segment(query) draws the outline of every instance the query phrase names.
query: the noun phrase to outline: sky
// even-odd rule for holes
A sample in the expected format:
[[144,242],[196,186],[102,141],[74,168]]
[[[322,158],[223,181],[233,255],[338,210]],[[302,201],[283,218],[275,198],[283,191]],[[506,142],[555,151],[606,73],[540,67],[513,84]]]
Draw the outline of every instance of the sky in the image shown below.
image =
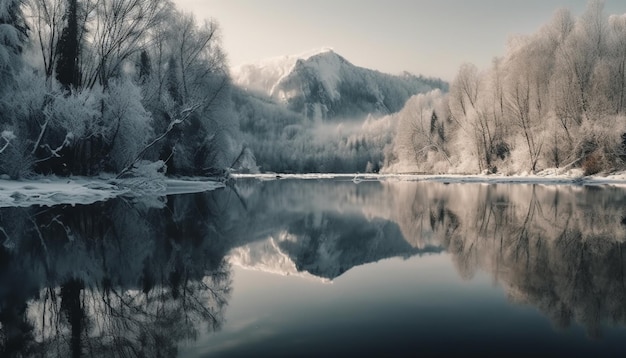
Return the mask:
[[[329,47],[355,65],[395,74],[405,71],[451,81],[462,63],[470,62],[482,69],[487,69],[494,57],[504,55],[508,40],[515,35],[532,34],[549,21],[558,8],[569,8],[578,17],[585,9],[588,0],[314,0],[174,0],[180,9],[194,13],[199,19],[214,18],[221,24],[223,46],[228,55],[230,65],[235,66],[277,56],[297,54],[319,48]],[[626,0],[605,0],[605,13],[610,14],[626,14]]]

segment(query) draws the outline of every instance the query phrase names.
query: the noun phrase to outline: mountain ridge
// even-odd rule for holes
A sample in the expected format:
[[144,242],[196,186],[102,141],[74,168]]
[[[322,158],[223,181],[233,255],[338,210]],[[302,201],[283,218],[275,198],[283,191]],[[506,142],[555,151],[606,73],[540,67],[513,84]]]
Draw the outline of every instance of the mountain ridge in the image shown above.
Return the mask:
[[[298,60],[306,60],[313,56],[330,51],[334,50],[329,47],[323,47],[321,48],[312,50],[293,55],[287,55],[277,56],[259,60],[251,63],[246,63],[232,67],[230,73],[235,83],[244,88],[257,91],[265,94],[271,96],[274,86],[285,76],[291,72],[296,64]],[[265,81],[257,78],[264,77]]]
[[447,90],[448,84],[442,80],[413,75],[406,71],[398,75],[394,75],[354,65],[331,48],[323,48],[297,55],[276,57],[236,67],[232,70],[233,82],[243,89],[267,96],[310,119],[332,120],[338,118],[363,118],[369,115],[387,115],[399,111],[411,96],[436,89]]

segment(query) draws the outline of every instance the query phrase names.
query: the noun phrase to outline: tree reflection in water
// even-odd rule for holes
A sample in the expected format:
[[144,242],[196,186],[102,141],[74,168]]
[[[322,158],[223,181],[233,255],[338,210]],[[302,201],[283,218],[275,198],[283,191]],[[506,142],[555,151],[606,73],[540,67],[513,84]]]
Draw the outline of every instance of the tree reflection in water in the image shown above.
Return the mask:
[[178,343],[186,339],[193,339],[201,329],[216,330],[223,322],[224,309],[230,296],[231,286],[230,268],[224,257],[226,248],[215,221],[220,217],[212,213],[216,192],[203,195],[183,196],[139,201],[115,200],[88,206],[17,209],[0,209],[0,222],[5,233],[4,244],[0,249],[0,356],[36,356],[59,357],[100,356],[106,357],[125,356],[176,356]]
[[470,280],[478,270],[490,273],[496,283],[505,288],[510,300],[536,307],[550,318],[559,327],[568,327],[573,321],[584,325],[592,337],[600,336],[602,323],[626,324],[626,224],[626,191],[616,187],[585,187],[570,185],[453,184],[393,181],[353,183],[337,181],[278,181],[266,183],[237,183],[255,220],[246,222],[248,232],[279,238],[281,230],[288,233],[287,240],[278,243],[299,269],[321,277],[333,278],[355,266],[393,256],[408,256],[445,249],[451,254],[460,276]]
[[417,245],[423,245],[424,240],[431,242],[433,236],[451,254],[461,277],[469,279],[479,270],[490,273],[496,283],[504,286],[510,299],[515,302],[532,305],[551,318],[558,327],[564,328],[576,322],[585,326],[590,336],[599,337],[603,323],[626,324],[626,259],[625,255],[626,229],[624,224],[626,213],[626,193],[619,188],[525,185],[494,185],[392,184],[388,189],[397,198],[399,223],[408,240]]
[[271,238],[277,242],[273,247],[298,270],[331,280],[356,266],[391,257],[406,257],[448,250],[461,277],[471,279],[479,269],[492,275],[495,283],[504,287],[510,300],[536,307],[560,327],[582,323],[593,337],[600,336],[603,323],[626,324],[625,210],[626,196],[622,189],[567,186],[449,184],[418,182],[363,182],[356,186],[350,181],[280,181],[237,181],[236,192],[227,189],[201,194],[136,200],[118,199],[88,206],[16,209],[0,208],[0,355],[67,357],[72,356],[176,356],[179,343],[220,327],[231,292],[231,269],[225,257],[231,251]]

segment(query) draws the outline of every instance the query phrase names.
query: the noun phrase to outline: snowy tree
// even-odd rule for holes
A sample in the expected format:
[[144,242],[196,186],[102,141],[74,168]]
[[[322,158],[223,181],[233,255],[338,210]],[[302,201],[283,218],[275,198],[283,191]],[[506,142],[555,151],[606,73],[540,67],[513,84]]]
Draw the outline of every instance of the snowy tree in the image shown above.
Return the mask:
[[[582,16],[576,18],[567,10],[558,10],[551,21],[534,34],[515,37],[511,40],[506,55],[493,61],[492,68],[482,73],[472,64],[463,64],[451,86],[449,97],[449,110],[456,126],[447,137],[448,147],[454,170],[463,172],[473,168],[467,166],[468,160],[477,161],[479,170],[502,171],[512,173],[526,170],[537,171],[548,166],[567,168],[581,165],[585,172],[595,172],[624,165],[619,158],[624,146],[620,136],[624,133],[622,116],[626,89],[624,65],[626,61],[625,42],[626,26],[622,16],[605,17],[602,1],[591,1]],[[427,133],[425,124],[418,132]],[[399,142],[404,134],[398,133]]]
[[129,81],[119,80],[121,81],[111,81],[106,93],[104,104],[105,111],[103,117],[104,122],[110,124],[105,135],[106,142],[110,149],[110,164],[114,172],[119,172],[131,163],[154,135],[152,125],[152,117],[144,108],[141,103],[141,94],[140,89]]
[[23,44],[27,37],[27,26],[22,11],[22,0],[4,0],[0,5],[0,23],[2,31],[2,35],[0,43],[4,47],[11,50],[15,53],[21,53],[23,48]]
[[494,106],[488,102],[490,98],[485,96],[484,84],[484,75],[480,74],[476,66],[471,64],[463,64],[451,86],[449,103],[451,115],[459,128],[457,135],[458,145],[469,144],[477,161],[479,171],[488,170],[494,170],[492,165],[495,140],[494,136],[495,124],[490,114]]
[[439,90],[435,90],[426,94],[420,94],[411,98],[407,104],[404,110],[399,113],[398,136],[398,144],[402,147],[400,155],[403,159],[406,151],[412,158],[407,160],[423,171],[429,171],[428,159],[430,155],[437,153],[439,160],[449,160],[449,154],[446,148],[445,117],[446,113],[445,110],[446,106],[444,96]]
[[[199,25],[193,16],[177,12],[169,0],[28,0],[27,7],[19,0],[7,0],[0,3],[0,70],[5,81],[0,81],[0,132],[5,133],[0,139],[0,172],[15,177],[28,175],[31,170],[42,173],[94,175],[104,170],[121,172],[144,160],[159,160],[159,151],[176,162],[180,173],[200,173],[203,169],[227,166],[241,150],[236,128],[237,122],[231,114],[229,81],[225,56],[221,48],[217,23],[213,20]],[[27,26],[33,31],[31,46],[26,47]],[[21,60],[24,47],[30,51],[28,63]],[[27,11],[28,24],[23,20],[22,7]]]
[[32,161],[28,159],[26,145],[22,140],[20,128],[16,127],[20,124],[16,119],[14,106],[21,104],[11,100],[15,93],[15,87],[19,85],[23,64],[21,56],[27,39],[27,27],[22,12],[22,0],[5,0],[0,3],[0,79],[0,132],[2,132],[2,150],[0,154],[0,171],[14,178],[22,176],[24,173],[28,173],[32,165]]
[[613,102],[613,109],[615,114],[622,114],[626,109],[626,16],[623,15],[619,16],[614,15],[609,18],[610,29],[609,34],[609,43],[608,47],[610,62],[608,65],[609,76],[608,81],[607,94]]
[[550,93],[550,79],[555,67],[555,55],[558,44],[551,40],[549,32],[550,28],[548,27],[540,30],[536,35],[517,39],[507,57],[508,63],[508,76],[506,80],[506,106],[513,125],[517,127],[518,135],[526,148],[528,159],[527,169],[533,172],[537,170],[537,164],[543,155],[552,104]]
[[461,120],[469,115],[472,109],[476,108],[478,100],[480,85],[480,78],[477,67],[473,64],[465,63],[460,68],[451,86],[450,92],[451,100],[451,108],[454,109],[454,116],[460,120]]
[[153,41],[147,50],[149,57],[153,59],[151,74],[143,86],[145,107],[155,115],[154,127],[156,133],[162,133],[168,129],[173,119],[189,108],[194,108],[194,113],[186,117],[186,122],[173,128],[170,133],[158,146],[160,159],[166,162],[170,173],[198,174],[211,168],[230,165],[243,148],[236,148],[231,139],[235,132],[236,121],[230,113],[230,82],[227,72],[225,55],[222,50],[218,27],[216,21],[208,21],[199,25],[193,15],[173,11],[168,14],[167,26],[161,27],[154,32]]
[[82,59],[83,67],[84,85],[88,88],[93,88],[97,83],[106,87],[111,78],[121,73],[124,64],[131,59],[132,55],[140,52],[148,41],[148,37],[153,30],[162,25],[163,21],[171,10],[171,3],[167,0],[100,0],[95,3],[94,13],[86,23],[85,41],[89,44],[89,48],[85,52]]
[[603,2],[599,0],[592,0],[583,16],[577,20],[571,32],[559,49],[559,64],[566,74],[572,83],[572,88],[577,97],[576,109],[580,118],[576,118],[578,122],[591,116],[590,92],[593,84],[593,75],[596,64],[600,58],[606,54],[607,28],[607,20],[603,15]]
[[0,3],[0,74],[3,79],[0,84],[0,94],[3,89],[2,87],[8,85],[12,76],[13,78],[21,65],[21,55],[27,36],[27,26],[24,20],[21,8],[22,4],[22,0],[5,0]]

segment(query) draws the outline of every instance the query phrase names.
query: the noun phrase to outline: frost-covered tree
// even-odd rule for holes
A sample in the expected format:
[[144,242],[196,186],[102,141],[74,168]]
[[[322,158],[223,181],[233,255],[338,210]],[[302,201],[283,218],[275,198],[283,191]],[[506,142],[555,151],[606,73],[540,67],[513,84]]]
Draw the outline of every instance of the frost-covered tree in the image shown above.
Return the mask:
[[484,77],[473,64],[463,64],[450,87],[450,97],[449,104],[451,115],[459,128],[456,139],[458,146],[465,146],[464,150],[469,153],[462,157],[467,158],[474,157],[477,162],[479,171],[488,170],[493,171],[493,162],[495,143],[495,127],[494,118],[490,115],[494,108],[489,102],[492,98],[486,95]]
[[19,69],[21,65],[21,55],[27,36],[27,24],[25,23],[21,7],[22,5],[22,0],[5,0],[0,3],[0,74],[3,79],[0,84],[0,91],[2,91],[2,87],[9,85],[11,80]]
[[0,170],[12,177],[17,177],[30,170],[30,162],[21,160],[25,151],[24,144],[21,140],[14,115],[14,102],[10,101],[10,97],[14,95],[15,87],[20,84],[20,76],[23,66],[22,55],[27,39],[27,26],[22,11],[22,0],[5,0],[0,3],[0,129],[2,141],[0,155]]
[[[602,1],[593,0],[580,17],[575,17],[567,10],[558,10],[551,21],[533,34],[514,37],[509,44],[507,53],[494,61],[490,69],[481,72],[471,64],[462,65],[451,86],[448,100],[451,117],[456,126],[446,137],[451,161],[450,172],[474,172],[488,169],[492,172],[516,173],[554,167],[565,169],[580,167],[587,174],[624,167],[624,136],[626,125],[624,119],[626,46],[626,23],[623,16],[605,16]],[[405,132],[400,131],[395,144],[399,147]],[[426,133],[427,126],[423,125],[419,132]]]
[[601,58],[607,55],[607,20],[603,13],[603,2],[599,0],[591,0],[584,14],[576,21],[572,30],[559,47],[559,65],[572,82],[572,88],[576,96],[577,103],[575,109],[580,117],[579,121],[593,116],[592,111],[593,100],[591,94],[593,83],[593,76],[596,65]]
[[110,127],[106,134],[106,142],[109,148],[110,165],[113,172],[119,172],[129,165],[154,136],[154,131],[152,127],[152,117],[141,104],[141,95],[140,88],[128,81],[112,81],[107,90],[107,95],[104,100],[104,108],[103,119],[105,123],[110,123]]
[[[0,173],[16,177],[28,175],[33,171],[41,173],[92,175],[104,170],[129,174],[135,165],[144,160],[157,160],[164,147],[171,148],[166,156],[175,157],[179,173],[201,173],[205,168],[227,166],[241,149],[237,138],[236,121],[231,121],[229,84],[224,53],[221,49],[216,21],[198,25],[193,17],[175,11],[170,0],[30,0],[25,8],[22,1],[8,0],[0,3],[0,68],[3,72],[0,88],[0,134]],[[33,31],[32,46],[26,46],[27,26]],[[179,80],[166,87],[167,72]],[[21,59],[25,47],[29,53],[29,62]],[[164,59],[172,59],[178,66],[168,66]],[[21,9],[26,9],[29,22],[24,21]],[[171,96],[174,89],[179,95]]]
[[0,25],[2,25],[2,39],[0,43],[5,47],[11,49],[16,53],[21,53],[24,41],[27,37],[27,31],[28,27],[25,21],[22,10],[23,0],[4,0],[0,5]]
[[608,43],[607,50],[610,52],[608,56],[610,60],[605,62],[606,69],[609,76],[606,87],[606,92],[608,97],[613,104],[612,110],[616,114],[624,113],[626,109],[626,16],[613,15],[609,17],[609,26]]
[[[231,164],[242,150],[233,140],[236,135],[236,122],[230,108],[230,82],[227,72],[226,59],[221,47],[219,28],[214,20],[198,24],[194,16],[176,11],[171,11],[168,16],[167,25],[155,30],[152,44],[147,48],[147,52],[152,61],[152,71],[142,86],[145,94],[143,103],[154,116],[154,127],[157,134],[169,131],[168,135],[162,142],[154,146],[159,158],[168,164],[168,172],[179,174],[198,174],[214,172],[216,168],[225,167]],[[171,128],[171,123],[185,111],[186,122]],[[193,113],[188,113],[188,109],[193,109]]]
[[428,93],[416,95],[409,100],[404,108],[398,115],[397,155],[402,167],[402,171],[430,172],[434,170],[440,171],[442,167],[449,166],[450,162],[447,139],[452,125],[449,119],[447,99],[441,91],[436,90]]
[[554,72],[557,44],[545,33],[549,31],[544,28],[533,36],[518,39],[507,56],[508,66],[508,74],[505,87],[505,101],[511,123],[516,129],[517,136],[512,138],[518,142],[518,147],[525,148],[527,156],[527,163],[519,168],[536,172],[538,163],[544,153],[550,112],[552,107],[550,92],[550,76]]
[[131,59],[133,55],[141,52],[148,42],[152,31],[161,26],[171,10],[172,3],[167,0],[100,0],[95,2],[92,14],[85,23],[85,29],[84,40],[89,44],[81,59],[85,87],[92,88],[97,84],[106,87],[109,80],[122,72],[124,64]]

